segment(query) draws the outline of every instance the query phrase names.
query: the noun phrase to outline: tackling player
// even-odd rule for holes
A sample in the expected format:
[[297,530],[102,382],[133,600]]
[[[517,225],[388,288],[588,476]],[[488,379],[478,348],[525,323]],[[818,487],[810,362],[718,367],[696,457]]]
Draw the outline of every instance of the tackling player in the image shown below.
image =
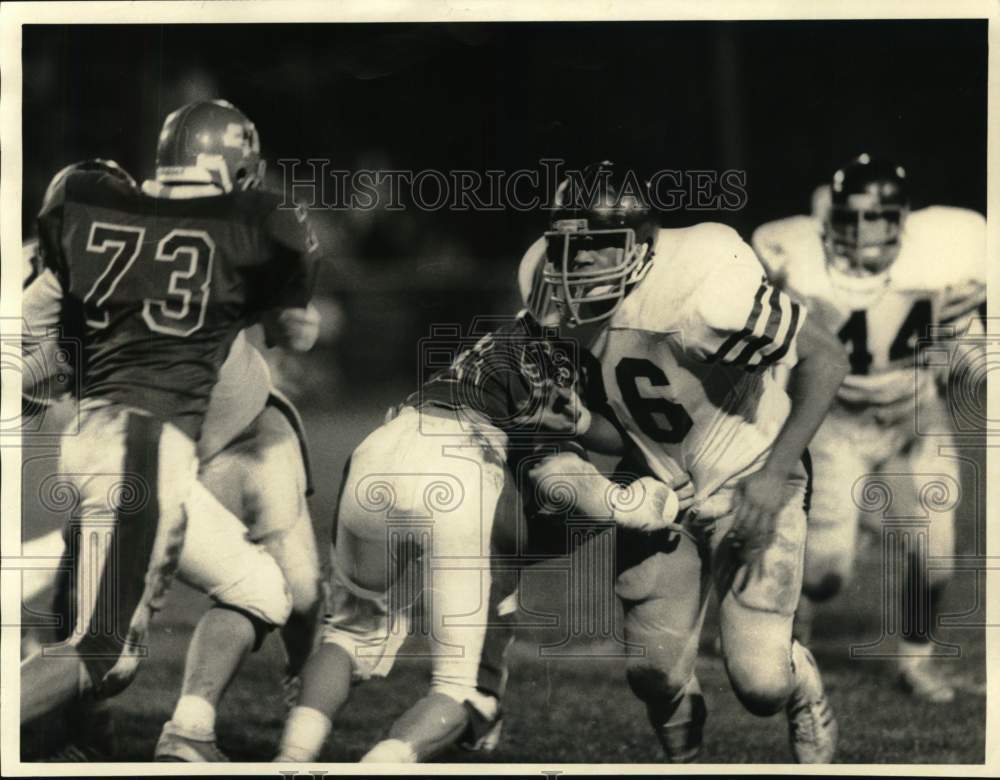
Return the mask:
[[[28,659],[22,666],[22,723],[88,690],[100,698],[120,692],[134,677],[150,618],[160,607],[181,554],[187,515],[203,510],[217,517],[229,515],[197,480],[195,444],[219,369],[240,329],[259,319],[273,343],[300,349],[310,346],[299,319],[308,302],[315,244],[300,215],[278,210],[278,197],[255,191],[262,171],[256,129],[242,114],[223,101],[188,105],[186,109],[230,112],[224,139],[225,153],[213,149],[198,158],[204,183],[220,182],[224,196],[175,200],[149,197],[108,172],[67,170],[50,185],[39,219],[40,255],[45,269],[26,292],[25,305],[37,308],[39,321],[54,321],[72,304],[82,310],[85,351],[79,433],[63,438],[60,459],[65,484],[79,499],[71,530],[73,633],[68,640]],[[200,139],[181,134],[174,142],[190,149]]]
[[[830,206],[811,216],[796,216],[768,223],[755,230],[752,244],[774,279],[810,307],[816,319],[839,337],[849,351],[850,369],[829,415],[811,445],[815,468],[813,505],[807,545],[803,600],[797,618],[797,631],[807,642],[815,603],[838,593],[853,575],[860,520],[878,530],[882,518],[863,508],[861,481],[881,474],[914,476],[908,481],[891,481],[893,515],[901,517],[930,517],[929,549],[922,551],[934,566],[911,552],[901,581],[904,621],[898,653],[898,680],[904,689],[929,702],[948,702],[955,698],[955,685],[934,662],[930,630],[935,623],[953,555],[956,493],[929,507],[921,496],[920,478],[935,475],[948,492],[959,488],[959,460],[940,453],[951,442],[950,435],[919,435],[916,412],[942,422],[949,417],[936,369],[926,365],[918,348],[931,340],[983,333],[976,309],[985,301],[986,244],[985,221],[977,212],[933,205],[910,213],[907,176],[901,167],[863,154],[836,173],[829,188]],[[964,347],[950,366],[963,365]]]
[[[600,163],[561,184],[550,230],[527,250],[520,272],[522,294],[540,322],[565,327],[598,362],[585,398],[605,397],[633,449],[631,460],[667,484],[688,473],[696,490],[696,504],[680,521],[687,531],[666,543],[620,533],[617,591],[625,606],[625,638],[646,648],[644,656],[629,658],[628,677],[671,761],[691,761],[698,753],[706,712],[694,669],[710,580],[719,594],[722,648],[729,677],[739,699],[753,714],[768,715],[786,709],[793,751],[799,762],[829,762],[833,757],[838,731],[810,651],[792,640],[792,619],[800,590],[806,526],[808,471],[806,448],[848,368],[839,344],[785,294],[768,284],[753,251],[726,225],[707,223],[681,229],[659,229],[650,212],[647,185],[628,172],[618,173],[610,163]],[[775,380],[770,369],[778,364],[792,368],[790,397]]]
[[353,452],[345,475],[335,523],[329,608],[321,646],[305,666],[301,699],[289,715],[276,762],[315,761],[331,729],[331,720],[346,700],[352,681],[387,675],[412,624],[412,605],[423,589],[433,665],[430,691],[394,722],[386,737],[360,759],[365,762],[402,763],[427,760],[458,740],[473,748],[491,749],[500,737],[500,707],[507,676],[504,654],[513,637],[511,623],[516,606],[517,559],[526,538],[520,523],[518,474],[568,473],[576,478],[577,500],[586,516],[613,518],[617,523],[647,530],[664,528],[694,495],[650,481],[643,496],[616,503],[614,486],[578,457],[582,450],[570,438],[601,440],[603,423],[582,406],[573,390],[578,377],[574,357],[549,340],[529,312],[523,312],[458,355],[449,367],[436,373]]

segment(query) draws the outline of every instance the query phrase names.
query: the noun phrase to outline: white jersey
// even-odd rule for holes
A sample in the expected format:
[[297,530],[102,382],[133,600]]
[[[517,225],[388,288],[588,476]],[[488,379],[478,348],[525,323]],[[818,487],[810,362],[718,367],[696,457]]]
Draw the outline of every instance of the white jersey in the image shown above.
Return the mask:
[[917,347],[935,334],[964,331],[976,317],[978,307],[985,299],[986,247],[985,218],[973,211],[946,207],[930,207],[913,212],[905,221],[900,253],[892,267],[886,291],[867,308],[858,308],[833,286],[826,269],[821,222],[814,217],[796,216],[768,223],[756,229],[751,242],[774,281],[809,306],[812,315],[843,342],[849,352],[851,371],[838,392],[838,402],[847,409],[902,407],[935,381],[931,369],[914,371]]
[[[790,400],[770,369],[776,365],[793,366],[797,361],[796,338],[807,315],[804,307],[767,283],[763,268],[749,246],[731,228],[713,222],[680,229],[660,229],[654,242],[652,266],[638,286],[628,294],[591,351],[601,365],[604,395],[630,438],[643,453],[655,475],[667,482],[684,471],[691,475],[699,498],[709,495],[732,478],[760,467],[789,412]],[[543,252],[545,244],[537,243],[528,251]]]

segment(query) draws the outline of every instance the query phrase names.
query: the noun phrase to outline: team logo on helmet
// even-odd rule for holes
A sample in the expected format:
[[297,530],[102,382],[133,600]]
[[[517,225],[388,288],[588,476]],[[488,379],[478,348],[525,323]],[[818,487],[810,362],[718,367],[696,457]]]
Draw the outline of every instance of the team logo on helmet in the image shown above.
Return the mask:
[[260,156],[260,139],[254,124],[238,109],[226,100],[191,102],[173,112],[166,118],[159,137],[157,152],[157,181],[167,184],[213,184],[227,192],[237,189],[244,190],[259,186],[263,179],[265,165]]

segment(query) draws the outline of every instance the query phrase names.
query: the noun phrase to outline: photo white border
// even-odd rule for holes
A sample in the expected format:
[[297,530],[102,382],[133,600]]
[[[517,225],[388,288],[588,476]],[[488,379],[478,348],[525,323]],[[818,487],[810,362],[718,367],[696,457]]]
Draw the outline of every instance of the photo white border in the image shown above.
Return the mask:
[[[21,25],[30,23],[61,24],[356,22],[446,22],[722,20],[810,20],[956,18],[988,18],[989,70],[987,189],[989,279],[988,308],[994,318],[1000,310],[1000,177],[997,154],[1000,135],[997,98],[1000,81],[998,11],[1000,4],[986,0],[812,0],[637,0],[613,6],[604,0],[468,0],[450,3],[445,0],[345,0],[335,3],[232,0],[227,2],[6,2],[0,5],[0,246],[4,272],[0,274],[0,318],[20,318],[21,208]],[[791,764],[695,764],[678,767],[667,764],[429,764],[369,767],[352,764],[283,765],[267,763],[235,763],[203,766],[147,763],[66,764],[22,764],[10,758],[19,752],[19,636],[8,630],[0,638],[0,769],[4,776],[28,776],[41,774],[129,776],[142,775],[244,775],[249,773],[279,776],[278,772],[296,770],[304,777],[310,769],[343,775],[401,772],[415,775],[584,773],[597,774],[816,774],[841,775],[1000,776],[1000,672],[996,672],[1000,643],[994,631],[986,630],[988,698],[984,765],[859,764],[810,767]],[[6,558],[20,552],[20,524],[9,520],[20,515],[20,451],[13,446],[0,448],[0,508],[6,521],[0,524],[0,546]],[[987,450],[987,554],[990,561],[1000,561],[1000,533],[994,532],[1000,500],[1000,457]],[[0,572],[0,612],[15,615],[20,611],[20,585],[17,571]],[[987,573],[987,623],[1000,627],[1000,566]],[[0,419],[13,419],[20,408],[20,389],[14,392],[7,375],[0,399]],[[1000,389],[995,381],[988,391],[988,419],[1000,421]],[[1000,337],[1000,320],[992,318],[990,332]]]

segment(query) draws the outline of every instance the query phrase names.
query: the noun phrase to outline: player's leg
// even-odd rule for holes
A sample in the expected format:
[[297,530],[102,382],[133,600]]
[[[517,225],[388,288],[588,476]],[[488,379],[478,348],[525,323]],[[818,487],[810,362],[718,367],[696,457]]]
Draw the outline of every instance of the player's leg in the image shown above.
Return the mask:
[[184,537],[185,517],[183,506],[195,478],[196,462],[193,442],[170,424],[114,406],[85,410],[79,434],[63,440],[60,465],[66,480],[53,482],[53,489],[76,495],[79,516],[71,527],[69,546],[73,561],[73,631],[66,642],[44,648],[22,664],[22,721],[29,720],[89,689],[103,697],[115,695],[130,684],[145,648],[143,644],[151,617],[161,607],[176,567]]
[[[405,462],[400,457],[417,436],[414,418],[400,422],[401,417],[371,433],[352,455],[342,481],[335,520],[327,609],[319,647],[308,657],[301,674],[302,684],[297,703],[288,714],[276,761],[301,762],[316,760],[329,734],[333,718],[346,701],[353,681],[384,675],[390,669],[397,651],[408,633],[408,609],[393,611],[389,594],[398,568],[405,567],[412,550],[397,548],[390,551],[386,525],[386,511],[397,505],[403,512],[412,497],[412,479],[407,479]],[[380,475],[370,482],[370,475]]]
[[387,735],[362,758],[362,762],[399,763],[426,761],[461,740],[472,747],[494,746],[499,737],[500,707],[506,681],[505,653],[513,637],[513,612],[500,608],[516,590],[516,571],[495,568],[495,556],[510,532],[502,526],[516,521],[517,495],[503,462],[476,447],[452,449],[453,457],[437,458],[434,469],[450,475],[465,489],[460,503],[434,518],[422,560],[422,577],[429,580],[424,596],[424,613],[429,621],[432,673],[430,690],[393,723]]
[[699,543],[690,535],[674,531],[663,531],[650,534],[618,529],[617,538],[618,576],[614,588],[624,607],[624,639],[642,649],[642,654],[630,654],[627,663],[627,678],[631,690],[646,705],[647,715],[669,761],[681,763],[695,760],[700,750],[707,711],[695,673],[699,637],[707,602],[708,571]]
[[760,716],[769,716],[784,708],[788,716],[793,753],[799,763],[827,763],[832,759],[837,739],[837,726],[825,694],[819,672],[809,651],[792,637],[793,616],[802,586],[804,553],[807,525],[805,506],[807,483],[806,469],[802,468],[790,484],[790,497],[777,517],[773,539],[769,545],[747,563],[743,561],[740,544],[728,532],[731,515],[718,519],[712,557],[713,577],[720,601],[720,632],[727,671],[735,693],[749,711]]
[[852,421],[832,414],[823,424],[810,445],[813,474],[808,521],[802,590],[795,619],[794,632],[797,639],[807,646],[811,639],[813,619],[818,605],[836,596],[852,580],[858,543],[859,509],[852,499],[852,486],[868,470],[868,459],[864,451],[854,440]]
[[287,661],[285,673],[286,685],[296,679],[315,644],[320,604],[320,566],[314,530],[306,498],[310,490],[307,449],[297,412],[282,396],[273,395],[272,401],[255,422],[253,435],[240,452],[247,475],[244,494],[245,520],[250,530],[250,538],[265,547],[283,571],[292,601],[291,615],[281,630]]
[[200,619],[189,645],[182,691],[170,721],[164,727],[155,750],[156,760],[193,761],[218,761],[226,758],[215,746],[215,718],[219,701],[247,655],[259,647],[270,630],[283,624],[290,612],[290,600],[281,570],[264,549],[248,540],[245,526],[199,482],[192,491],[187,503],[188,529],[178,575],[184,582],[212,597],[214,604]]
[[[331,574],[326,613],[320,644],[307,660],[301,674],[302,683],[297,702],[288,715],[276,761],[303,762],[316,760],[331,730],[333,718],[346,702],[353,682],[375,676],[384,676],[392,665],[395,655],[409,631],[409,616],[406,610],[394,612],[390,606],[391,562],[384,539],[371,539],[356,533],[343,522],[339,522],[331,555]],[[345,498],[341,504],[339,517],[343,519],[351,509],[351,501]],[[351,578],[358,573],[365,586]]]
[[940,454],[940,448],[951,445],[950,438],[942,436],[916,437],[911,439],[907,447],[887,464],[886,472],[913,476],[911,483],[903,483],[893,495],[892,514],[914,519],[914,526],[910,531],[908,549],[902,568],[900,587],[902,620],[897,665],[898,681],[903,689],[921,699],[934,703],[946,703],[954,700],[958,688],[981,692],[981,687],[950,677],[934,659],[933,635],[943,597],[952,574],[951,562],[955,546],[955,510],[958,503],[961,480],[959,461],[954,455]]
[[[22,602],[26,604],[39,598],[47,592],[52,592],[55,586],[58,573],[56,568],[49,566],[25,571],[22,575]],[[52,559],[61,557],[65,550],[64,532],[60,530],[54,530],[46,534],[28,540],[22,544],[22,553],[23,558],[36,559],[47,558]]]

